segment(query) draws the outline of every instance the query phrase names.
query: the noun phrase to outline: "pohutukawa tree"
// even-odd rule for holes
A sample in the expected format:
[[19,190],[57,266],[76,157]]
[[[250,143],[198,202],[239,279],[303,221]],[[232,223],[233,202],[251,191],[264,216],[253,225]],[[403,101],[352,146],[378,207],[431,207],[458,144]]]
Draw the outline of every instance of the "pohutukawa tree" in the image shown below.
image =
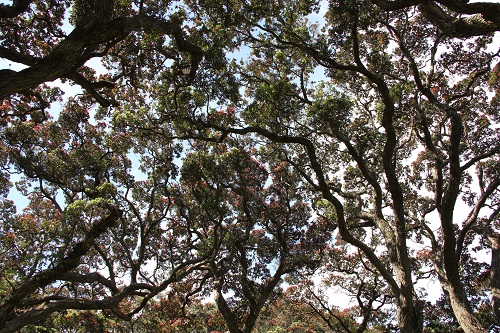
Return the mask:
[[[494,33],[500,29],[500,3],[404,0],[258,1],[62,1],[49,1],[16,1],[0,5],[0,57],[13,63],[1,69],[0,96],[2,214],[1,219],[0,332],[12,332],[65,309],[102,310],[107,315],[129,320],[145,309],[148,301],[162,294],[167,298],[181,282],[187,305],[192,297],[205,297],[210,289],[230,332],[250,332],[267,301],[275,296],[283,278],[318,267],[325,254],[333,253],[323,267],[335,273],[361,264],[371,274],[358,281],[346,275],[346,286],[360,288],[359,312],[381,299],[397,311],[395,323],[401,332],[420,332],[430,323],[418,281],[432,278],[438,280],[454,318],[465,332],[486,332],[486,321],[479,318],[478,309],[490,308],[489,322],[500,321],[499,174],[499,103],[500,53]],[[23,196],[28,201],[19,214],[7,194],[13,187],[16,182],[15,200]],[[368,313],[359,327],[369,329],[378,319]],[[361,285],[369,282],[377,285],[371,295]],[[480,260],[491,252],[491,261]]]
[[[196,147],[196,151],[187,157],[183,165],[183,178],[187,187],[192,194],[194,207],[186,209],[186,214],[191,214],[200,206],[205,211],[198,221],[206,221],[204,239],[218,239],[212,246],[217,248],[207,268],[212,280],[207,286],[208,290],[213,292],[213,298],[226,322],[230,333],[252,332],[259,315],[268,301],[275,299],[279,292],[279,287],[285,276],[302,268],[306,270],[316,267],[320,263],[334,225],[321,218],[313,219],[311,201],[313,197],[299,177],[287,163],[274,162],[265,148],[260,152],[243,149],[245,143],[231,140],[227,138],[224,143],[220,143],[213,147],[207,144]],[[268,169],[256,159],[258,158],[268,163]]]
[[[399,327],[404,332],[421,332],[424,321],[421,302],[414,287],[418,269],[413,263],[422,253],[427,256],[458,321],[466,332],[480,332],[486,330],[474,313],[463,275],[467,267],[478,265],[469,254],[473,243],[498,236],[498,131],[495,124],[498,120],[497,76],[498,48],[492,47],[492,35],[481,35],[469,41],[448,36],[453,34],[427,21],[421,7],[386,11],[369,2],[355,1],[330,1],[323,28],[308,23],[311,5],[299,1],[260,8],[244,3],[236,3],[215,13],[206,10],[213,17],[222,16],[234,22],[234,32],[254,51],[242,66],[234,66],[246,91],[248,103],[239,108],[240,119],[235,126],[198,121],[205,126],[219,130],[223,139],[227,133],[258,135],[266,141],[282,144],[281,159],[290,163],[330,205],[342,239],[358,248],[389,285],[397,307]],[[317,85],[311,77],[317,68],[324,69],[326,78]],[[246,13],[253,8],[266,13],[266,19],[255,18]],[[369,246],[370,237],[379,237],[378,246]],[[416,251],[412,243],[420,243],[424,252]]]
[[[191,279],[193,288],[204,278],[195,273],[212,255],[213,248],[204,244],[197,234],[197,226],[190,216],[180,215],[174,202],[182,197],[175,181],[177,167],[173,162],[179,148],[170,141],[159,140],[148,143],[149,139],[132,135],[121,125],[123,113],[114,118],[114,129],[108,129],[105,123],[90,124],[87,110],[75,101],[59,113],[58,119],[36,124],[32,121],[13,120],[3,131],[3,150],[10,162],[11,171],[22,174],[22,178],[17,183],[18,190],[30,200],[21,214],[16,214],[12,201],[5,199],[3,204],[5,211],[2,216],[2,294],[0,332],[11,332],[45,318],[53,312],[69,309],[102,310],[128,321],[144,307],[149,300],[181,280]],[[130,173],[132,162],[128,156],[133,150],[134,144],[136,153],[140,154],[139,165],[148,178],[137,180]]]

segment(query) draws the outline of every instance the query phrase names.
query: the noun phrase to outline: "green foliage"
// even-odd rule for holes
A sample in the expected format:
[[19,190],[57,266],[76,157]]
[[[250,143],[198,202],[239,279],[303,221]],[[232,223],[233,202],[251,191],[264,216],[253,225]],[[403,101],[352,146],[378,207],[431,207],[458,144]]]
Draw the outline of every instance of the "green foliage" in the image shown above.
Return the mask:
[[[476,333],[495,321],[488,301],[496,298],[498,286],[493,278],[498,261],[492,245],[499,232],[499,57],[492,32],[498,31],[498,5],[426,1],[420,3],[358,0],[138,1],[37,1],[0,5],[1,58],[14,64],[1,71],[0,96],[0,331],[191,332],[374,332],[398,330],[404,333],[443,332],[458,329]],[[424,287],[431,280],[438,280],[446,296],[433,305],[427,303]],[[353,303],[341,307],[331,304],[332,292],[349,294]],[[484,261],[484,253],[493,253],[491,262]],[[295,287],[283,292],[284,282]],[[200,301],[213,296],[215,304]],[[18,72],[16,62],[27,68]],[[82,87],[75,93],[70,84]]]
[[319,124],[327,124],[332,131],[343,131],[350,122],[352,114],[351,115],[353,105],[348,96],[344,95],[338,96],[340,97],[328,96],[313,102],[309,111],[308,114],[313,120]]

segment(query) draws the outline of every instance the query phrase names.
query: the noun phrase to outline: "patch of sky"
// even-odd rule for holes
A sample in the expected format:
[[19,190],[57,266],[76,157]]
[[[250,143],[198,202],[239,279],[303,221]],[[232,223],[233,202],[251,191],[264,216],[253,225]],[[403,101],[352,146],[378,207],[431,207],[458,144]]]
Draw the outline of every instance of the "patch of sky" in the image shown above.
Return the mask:
[[318,24],[318,27],[321,28],[325,27],[326,23],[325,18],[325,16],[328,10],[328,1],[323,0],[319,2],[319,7],[318,11],[312,13],[307,16],[307,18],[310,22],[314,24]]

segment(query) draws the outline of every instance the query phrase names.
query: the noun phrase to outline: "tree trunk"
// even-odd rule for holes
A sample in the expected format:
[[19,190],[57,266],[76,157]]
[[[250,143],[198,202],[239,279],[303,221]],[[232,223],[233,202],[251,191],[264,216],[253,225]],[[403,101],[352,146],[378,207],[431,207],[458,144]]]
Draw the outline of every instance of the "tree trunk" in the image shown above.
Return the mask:
[[239,329],[237,320],[235,314],[232,312],[222,294],[222,289],[220,281],[215,282],[214,294],[214,298],[219,311],[223,317],[226,324],[228,328],[228,333],[242,333]]
[[[398,303],[397,313],[399,328],[401,333],[421,333],[423,329],[422,310],[419,302],[414,302],[410,301],[406,298],[407,299],[400,299]],[[403,298],[402,296],[399,298]]]
[[490,284],[492,296],[492,306],[496,321],[500,323],[500,234],[496,234],[489,237],[489,239],[491,242],[492,257],[491,262],[491,274],[490,278],[491,284]]
[[448,295],[453,312],[458,322],[465,333],[487,333],[488,331],[474,315],[463,290],[449,286],[445,291]]

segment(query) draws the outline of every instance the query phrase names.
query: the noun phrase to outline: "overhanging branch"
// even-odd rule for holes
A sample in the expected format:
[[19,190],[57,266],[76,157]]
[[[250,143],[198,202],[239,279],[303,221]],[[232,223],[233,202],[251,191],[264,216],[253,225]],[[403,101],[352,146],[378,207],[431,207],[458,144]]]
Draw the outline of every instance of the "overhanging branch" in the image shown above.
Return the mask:
[[[11,94],[31,89],[45,82],[49,82],[64,77],[72,76],[75,70],[93,56],[92,50],[98,49],[101,44],[112,42],[116,43],[128,36],[131,32],[144,31],[152,31],[173,37],[180,52],[188,52],[191,57],[191,67],[187,76],[191,82],[194,78],[200,63],[203,57],[203,53],[200,47],[187,41],[180,24],[151,17],[140,16],[117,18],[109,21],[101,22],[92,21],[87,24],[79,25],[45,57],[36,62],[21,55],[15,55],[28,61],[31,66],[18,72],[11,71],[5,73],[4,78],[0,84],[0,100]],[[3,49],[4,53],[8,51]]]

